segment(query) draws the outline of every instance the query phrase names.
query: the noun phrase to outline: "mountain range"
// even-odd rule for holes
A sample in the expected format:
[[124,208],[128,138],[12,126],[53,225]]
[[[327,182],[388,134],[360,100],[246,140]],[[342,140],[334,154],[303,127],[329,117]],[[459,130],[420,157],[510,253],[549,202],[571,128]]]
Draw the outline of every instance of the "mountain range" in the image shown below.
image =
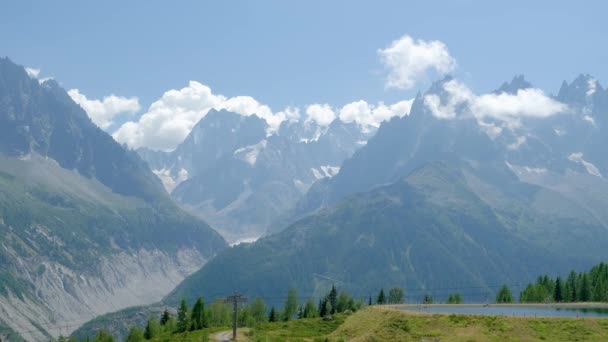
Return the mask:
[[[269,303],[280,306],[289,287],[296,288],[301,297],[320,297],[334,284],[359,298],[366,298],[383,287],[403,286],[408,301],[418,302],[425,293],[440,299],[457,290],[468,301],[488,301],[501,284],[524,285],[539,273],[563,274],[607,259],[608,227],[608,161],[603,148],[608,144],[608,90],[588,74],[563,83],[557,95],[543,96],[521,75],[501,85],[493,93],[477,96],[449,76],[416,97],[408,115],[395,117],[375,129],[337,120],[324,127],[312,121],[285,121],[275,132],[258,116],[211,110],[197,123],[184,141],[173,151],[130,150],[97,127],[56,81],[30,78],[23,67],[0,58],[0,314],[0,337],[38,341],[71,333],[83,323],[104,313],[104,322],[143,318],[126,307],[142,305],[175,305],[184,297],[191,302],[201,294],[208,301],[239,291],[247,295],[265,297]],[[94,326],[89,323],[74,334],[84,336]],[[531,106],[517,103],[520,98],[533,99]],[[541,106],[553,108],[549,114]]]
[[293,207],[303,197],[310,186],[319,179],[330,178],[338,173],[343,160],[349,157],[373,135],[374,129],[363,130],[355,123],[346,123],[336,118],[328,127],[323,127],[312,121],[297,122],[293,121],[283,122],[277,132],[270,132],[266,121],[254,115],[244,116],[223,110],[212,110],[200,120],[185,140],[172,152],[153,151],[145,148],[137,150],[163,182],[166,189],[181,206],[208,222],[231,243],[254,240],[267,233],[272,223]]
[[0,336],[11,341],[25,340],[42,341],[61,334],[68,335],[82,323],[100,314],[135,305],[148,304],[159,300],[182,280],[227,246],[225,240],[205,223],[179,208],[166,193],[160,181],[136,153],[125,149],[94,124],[87,115],[54,80],[41,81],[29,77],[25,69],[6,58],[1,58],[0,66]]

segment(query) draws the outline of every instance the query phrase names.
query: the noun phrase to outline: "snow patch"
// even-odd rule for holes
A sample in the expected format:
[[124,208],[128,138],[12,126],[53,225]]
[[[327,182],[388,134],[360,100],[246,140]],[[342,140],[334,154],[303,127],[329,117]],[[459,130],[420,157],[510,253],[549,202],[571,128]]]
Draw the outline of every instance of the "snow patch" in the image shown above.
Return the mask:
[[316,179],[329,178],[333,177],[339,173],[340,167],[336,166],[324,165],[326,166],[320,166],[319,169],[314,168],[310,168],[313,173],[313,174]]
[[590,97],[595,94],[597,87],[597,81],[594,79],[589,79],[588,82],[588,89],[586,93],[587,96]]
[[262,150],[266,148],[267,144],[267,140],[264,139],[257,143],[258,144],[251,145],[238,149],[233,152],[233,155],[238,156],[240,155],[240,158],[248,163],[252,166],[256,164],[259,154]]
[[560,137],[565,135],[566,133],[566,131],[562,129],[555,128],[554,131],[557,136],[561,136]]
[[587,172],[593,176],[602,177],[602,176],[598,168],[593,164],[583,159],[584,155],[583,153],[579,152],[575,153],[573,153],[567,158],[571,161],[575,162],[580,163],[585,167]]
[[152,171],[161,181],[164,187],[169,194],[182,182],[188,179],[188,171],[182,168],[174,178],[170,169],[162,168],[164,169],[157,169]]
[[516,150],[520,148],[526,141],[527,140],[525,136],[520,136],[516,138],[516,141],[506,147],[510,150]]

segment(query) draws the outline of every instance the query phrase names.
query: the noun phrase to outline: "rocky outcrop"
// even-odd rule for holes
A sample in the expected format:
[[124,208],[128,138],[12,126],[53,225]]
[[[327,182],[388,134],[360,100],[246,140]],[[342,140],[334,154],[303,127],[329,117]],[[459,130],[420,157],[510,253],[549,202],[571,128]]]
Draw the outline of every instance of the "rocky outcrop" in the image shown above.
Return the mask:
[[[137,251],[119,251],[113,255],[101,258],[96,266],[85,272],[80,272],[45,258],[35,258],[24,259],[14,254],[13,265],[21,271],[21,276],[31,281],[32,289],[26,293],[17,294],[9,290],[5,296],[0,296],[0,315],[7,326],[28,341],[48,341],[50,336],[56,337],[62,335],[67,336],[81,325],[99,315],[129,307],[157,302],[174,288],[187,276],[201,267],[207,261],[196,249],[182,249],[172,255],[162,251],[141,249]],[[17,336],[4,336],[10,341]],[[7,246],[1,245],[4,250],[8,250]]]

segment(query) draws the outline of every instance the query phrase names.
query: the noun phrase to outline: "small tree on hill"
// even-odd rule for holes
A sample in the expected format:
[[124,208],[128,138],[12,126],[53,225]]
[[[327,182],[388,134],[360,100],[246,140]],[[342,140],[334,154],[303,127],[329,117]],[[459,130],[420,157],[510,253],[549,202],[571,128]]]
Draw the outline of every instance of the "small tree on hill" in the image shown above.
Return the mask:
[[404,299],[404,293],[403,289],[398,287],[394,287],[389,290],[388,303],[393,304],[399,304],[403,303]]
[[258,324],[263,323],[268,321],[268,319],[266,315],[267,309],[263,299],[261,297],[257,297],[254,301],[251,307],[251,314],[255,323]]
[[199,297],[195,303],[192,310],[190,319],[191,321],[192,329],[197,330],[202,329],[208,326],[208,324],[205,309],[205,305],[203,299]]
[[291,288],[288,292],[284,308],[284,320],[287,321],[294,317],[294,316],[297,312],[298,307],[297,292],[295,288]]
[[386,297],[383,289],[381,289],[377,298],[377,304],[382,305],[386,303]]
[[184,332],[190,329],[189,309],[185,299],[182,299],[180,306],[178,310],[177,329],[178,332]]
[[334,284],[332,287],[328,295],[328,300],[330,304],[331,307],[330,314],[332,314],[336,313],[337,309],[337,291]]
[[142,342],[145,340],[144,333],[138,327],[134,326],[129,331],[128,335],[126,339],[126,342]]
[[156,337],[160,335],[162,331],[160,324],[156,316],[152,315],[151,315],[148,320],[145,329],[144,333],[144,337],[148,340]]
[[170,317],[170,315],[167,309],[165,309],[162,314],[161,316],[160,323],[163,327],[166,324]]
[[448,297],[447,303],[450,304],[461,304],[462,302],[462,298],[460,293],[456,293],[454,294],[450,294]]
[[274,307],[274,305],[271,309],[269,316],[269,321],[272,322],[277,322],[278,320],[278,316],[276,311]]
[[308,299],[304,307],[303,312],[303,318],[313,318],[317,316],[317,309],[312,299]]

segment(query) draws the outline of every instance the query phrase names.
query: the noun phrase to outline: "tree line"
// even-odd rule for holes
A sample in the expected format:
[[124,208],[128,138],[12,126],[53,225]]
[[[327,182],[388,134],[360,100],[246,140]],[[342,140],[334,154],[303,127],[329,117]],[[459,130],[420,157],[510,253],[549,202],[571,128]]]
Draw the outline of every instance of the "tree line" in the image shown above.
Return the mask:
[[608,264],[602,262],[593,267],[587,272],[579,272],[571,271],[565,279],[559,276],[553,279],[546,275],[538,277],[535,283],[528,284],[524,291],[520,293],[520,302],[525,303],[558,302],[608,302]]

